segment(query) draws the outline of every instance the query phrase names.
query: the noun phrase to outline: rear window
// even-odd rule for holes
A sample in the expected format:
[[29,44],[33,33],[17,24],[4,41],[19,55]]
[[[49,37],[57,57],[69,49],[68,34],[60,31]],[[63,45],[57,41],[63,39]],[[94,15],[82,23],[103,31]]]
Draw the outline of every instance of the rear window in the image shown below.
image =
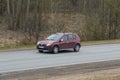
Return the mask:
[[69,35],[68,36],[69,40],[75,40],[76,38],[76,36],[71,34]]

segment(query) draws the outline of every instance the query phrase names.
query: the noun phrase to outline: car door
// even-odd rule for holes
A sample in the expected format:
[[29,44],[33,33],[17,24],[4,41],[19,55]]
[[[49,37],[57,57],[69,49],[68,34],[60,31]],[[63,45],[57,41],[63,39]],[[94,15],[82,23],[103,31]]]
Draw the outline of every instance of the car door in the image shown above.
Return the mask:
[[68,37],[69,36],[65,35],[61,38],[60,42],[59,47],[60,45],[60,49],[64,49],[68,48],[68,41],[67,43],[68,39]]
[[75,45],[76,44],[76,40],[74,39],[76,39],[75,35],[71,34],[69,34],[68,37],[68,44],[69,48],[73,48]]

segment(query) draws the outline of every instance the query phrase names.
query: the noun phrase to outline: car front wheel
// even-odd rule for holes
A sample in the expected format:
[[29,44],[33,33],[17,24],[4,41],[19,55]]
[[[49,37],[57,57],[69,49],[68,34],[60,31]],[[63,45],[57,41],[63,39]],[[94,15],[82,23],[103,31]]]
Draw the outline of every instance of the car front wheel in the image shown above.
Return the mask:
[[59,52],[59,48],[56,46],[54,46],[53,51],[54,55],[55,54]]

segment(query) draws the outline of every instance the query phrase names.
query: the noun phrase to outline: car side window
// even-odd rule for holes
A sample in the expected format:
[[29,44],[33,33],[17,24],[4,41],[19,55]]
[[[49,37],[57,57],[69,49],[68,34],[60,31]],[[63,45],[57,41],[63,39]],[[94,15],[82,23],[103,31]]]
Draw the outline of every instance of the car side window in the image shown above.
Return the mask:
[[65,36],[67,35],[63,36],[62,40],[63,38],[63,41],[65,41],[67,40],[67,36]]
[[76,38],[76,36],[74,34],[73,37],[74,41]]
[[75,38],[75,35],[70,34],[69,36],[68,34],[69,40],[75,40],[76,36]]

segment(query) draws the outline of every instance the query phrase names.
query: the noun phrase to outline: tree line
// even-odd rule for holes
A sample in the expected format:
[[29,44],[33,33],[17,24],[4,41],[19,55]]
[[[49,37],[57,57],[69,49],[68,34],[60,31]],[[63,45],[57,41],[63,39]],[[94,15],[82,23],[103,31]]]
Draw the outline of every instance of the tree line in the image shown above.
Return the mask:
[[[80,26],[82,25],[78,25],[77,29],[72,31],[73,32],[78,33],[82,38],[82,40],[99,40],[112,39],[116,39],[120,38],[120,0],[0,0],[0,16],[5,18],[6,20],[6,24],[8,25],[8,29],[16,31],[21,31],[22,33],[26,33],[29,35],[25,35],[28,40],[32,40],[32,36],[34,36],[35,40],[36,43],[41,35],[39,34],[47,31],[51,32],[50,33],[59,31],[62,32],[69,32],[69,30],[65,29],[66,25],[66,23],[59,22],[55,27],[54,23],[56,22],[51,22],[54,24],[52,25],[49,24],[50,21],[49,16],[53,16],[58,14],[62,14],[62,16],[61,17],[68,14],[72,21],[73,14],[74,15],[76,14],[80,16],[82,15],[84,19],[85,20],[81,23],[79,23],[84,25]],[[59,30],[53,31],[49,31],[52,29],[57,29],[55,28],[59,28]],[[48,18],[44,16],[47,15],[49,14]],[[79,20],[77,17],[75,18],[78,20]],[[71,23],[71,25],[73,24],[75,23]],[[77,27],[72,27],[75,28]]]

